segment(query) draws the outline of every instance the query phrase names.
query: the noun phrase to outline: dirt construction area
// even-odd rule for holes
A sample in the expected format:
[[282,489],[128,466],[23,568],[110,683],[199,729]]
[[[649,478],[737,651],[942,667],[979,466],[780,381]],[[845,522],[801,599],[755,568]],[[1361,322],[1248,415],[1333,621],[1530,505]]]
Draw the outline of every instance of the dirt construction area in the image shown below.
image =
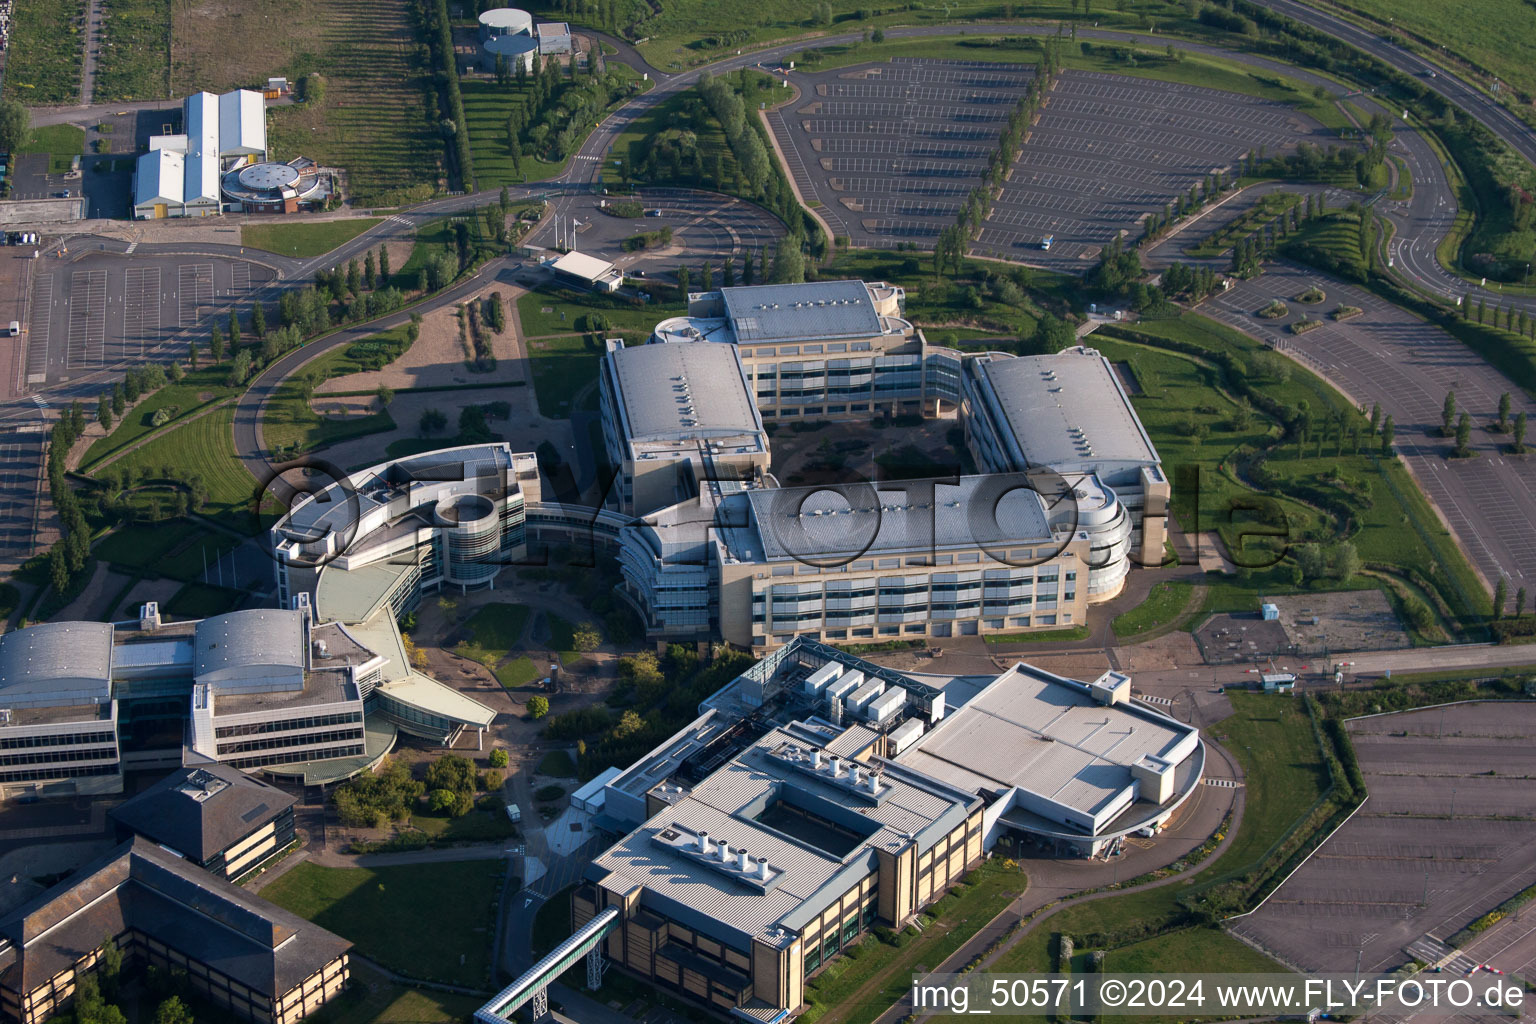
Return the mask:
[[[1412,959],[1431,961],[1453,953],[1440,943],[1536,879],[1536,701],[1452,705],[1354,720],[1348,724],[1369,796],[1362,808],[1258,910],[1228,926],[1236,934],[1301,971],[1350,971],[1359,957],[1362,971],[1390,970]],[[1511,918],[1479,935],[1466,952],[1449,959],[1448,971],[1487,962],[1501,971],[1526,975],[1536,962],[1535,910],[1522,921]]]
[[1410,641],[1385,594],[1378,590],[1362,590],[1275,597],[1269,599],[1278,606],[1281,624],[1290,642],[1305,650],[1320,647],[1333,651],[1351,651],[1397,649],[1410,646]]

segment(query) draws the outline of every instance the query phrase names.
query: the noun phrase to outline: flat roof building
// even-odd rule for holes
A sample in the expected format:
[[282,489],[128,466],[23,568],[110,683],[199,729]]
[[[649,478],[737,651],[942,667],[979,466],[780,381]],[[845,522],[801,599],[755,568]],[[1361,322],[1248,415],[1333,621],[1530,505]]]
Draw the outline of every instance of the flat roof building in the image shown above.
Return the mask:
[[623,274],[610,262],[572,250],[554,259],[547,264],[559,281],[599,292],[614,292],[622,285]]
[[236,1019],[275,1024],[291,1024],[311,1014],[344,988],[349,978],[349,941],[255,896],[143,838],[135,837],[84,867],[31,902],[0,919],[0,1015],[23,1024],[40,1024],[71,1003],[78,973],[92,969],[103,940],[113,940],[124,955],[125,970],[150,967],[177,972],[196,993]]
[[[1132,828],[1154,827],[1173,813],[1198,782],[1204,759],[1197,732],[1131,699],[1129,677],[1111,672],[1089,684],[1018,665],[994,677],[914,678],[817,642],[798,638],[768,654],[699,705],[699,717],[607,782],[604,815],[630,832],[591,862],[571,902],[577,928],[612,906],[623,920],[604,943],[608,958],[653,983],[741,1019],[770,1021],[803,1005],[805,983],[875,923],[898,929],[944,893],[1004,835],[1027,836],[1075,856],[1100,854]],[[846,701],[828,693],[845,678],[892,708],[878,717],[836,718]]]
[[568,23],[541,23],[536,26],[535,33],[538,41],[540,55],[561,55],[570,54],[573,48],[570,29]]
[[[226,173],[246,163],[264,161],[267,151],[265,105],[261,92],[237,90],[217,95],[203,91],[188,96],[183,105],[183,133],[151,138],[148,151],[136,160],[133,193],[133,217],[137,219],[213,215],[222,211],[224,200],[220,184]],[[179,184],[172,179],[178,172],[181,177]]]
[[702,482],[717,479],[754,480],[768,472],[769,442],[735,347],[704,345],[648,345],[632,347],[610,340],[600,375],[600,406],[603,414],[604,440],[610,463],[620,469],[610,500],[622,513],[645,514],[683,501],[699,492]]

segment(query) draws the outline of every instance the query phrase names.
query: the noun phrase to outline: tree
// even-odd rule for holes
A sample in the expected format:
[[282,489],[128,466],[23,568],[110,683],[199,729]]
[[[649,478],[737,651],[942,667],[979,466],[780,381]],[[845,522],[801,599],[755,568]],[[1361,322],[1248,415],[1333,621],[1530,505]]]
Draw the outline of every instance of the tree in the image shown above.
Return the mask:
[[700,284],[703,291],[711,291],[713,288],[713,269],[710,261],[705,260],[701,268]]
[[876,26],[871,33],[870,38],[871,42],[878,44],[885,42],[885,35],[882,28]]
[[374,252],[370,249],[365,255],[363,266],[363,277],[365,285],[370,291],[377,287],[377,274]]
[[228,386],[237,387],[245,383],[251,371],[252,357],[249,349],[242,349],[234,358],[230,372],[227,379]]
[[1320,544],[1306,543],[1295,547],[1293,551],[1304,582],[1312,582],[1327,576],[1327,557]]
[[754,272],[754,262],[751,250],[745,250],[743,258],[743,269],[742,282],[744,286],[749,286],[753,284]]
[[355,296],[361,293],[362,279],[361,267],[355,257],[349,260],[346,273],[346,281],[347,291]]
[[481,443],[490,439],[490,432],[483,407],[479,405],[468,405],[462,408],[458,423],[458,429],[461,441],[465,443]]
[[392,401],[395,395],[394,390],[387,385],[381,384],[376,391],[376,395],[379,401],[381,409],[386,409]]
[[1332,574],[1341,581],[1347,581],[1359,573],[1362,563],[1355,545],[1349,541],[1342,541],[1334,547],[1332,554]]
[[686,266],[682,266],[677,269],[676,274],[679,288],[685,300],[689,290],[689,271]]
[[1442,414],[1442,436],[1449,437],[1453,435],[1453,425],[1455,421],[1457,405],[1454,390],[1447,392],[1443,405]]
[[491,766],[498,769],[504,769],[508,767],[509,761],[509,756],[506,750],[502,748],[496,748],[491,751],[488,759]]
[[573,645],[577,651],[587,653],[596,650],[601,642],[601,636],[595,624],[588,622],[582,622],[573,633]]
[[27,138],[30,128],[30,120],[26,106],[17,100],[7,100],[0,103],[0,152],[13,153],[17,151]]
[[1511,409],[1511,398],[1510,393],[1506,392],[1501,394],[1499,401],[1497,427],[1499,432],[1506,433],[1509,429],[1509,416]]
[[420,435],[425,436],[439,432],[445,429],[447,425],[447,418],[445,414],[436,408],[429,408],[424,410],[420,418],[418,427]]
[[112,428],[113,418],[111,396],[109,392],[103,392],[99,398],[98,407],[98,421],[106,431],[110,432]]
[[241,338],[241,333],[239,317],[237,311],[232,310],[229,316],[229,343],[232,351],[238,349]]
[[1508,579],[1502,575],[1496,583],[1493,599],[1492,612],[1494,621],[1502,618],[1507,604],[1508,592]]
[[264,339],[266,334],[266,326],[263,302],[258,301],[253,304],[251,323],[253,333],[257,339]]
[[1527,593],[1524,586],[1517,589],[1515,600],[1515,610],[1514,614],[1515,618],[1520,618],[1523,614],[1526,606],[1527,598]]
[[50,578],[55,594],[62,595],[67,591],[70,580],[70,575],[63,542],[56,542],[49,552],[50,572]]
[[387,246],[381,245],[378,254],[378,275],[381,287],[388,287],[391,274],[389,256]]
[[527,700],[526,709],[531,719],[539,720],[549,713],[549,702],[547,698],[541,695],[534,695]]
[[154,1024],[195,1024],[193,1015],[178,996],[172,995],[160,1004],[155,1013]]
[[1370,416],[1371,433],[1376,433],[1379,429],[1382,411],[1379,402],[1373,404]]
[[215,364],[222,362],[224,357],[225,343],[223,333],[217,323],[213,323],[211,330],[209,348],[212,361]]
[[1516,454],[1523,453],[1525,449],[1524,441],[1527,425],[1527,415],[1523,410],[1515,417],[1513,433],[1513,449]]
[[1460,457],[1464,457],[1470,454],[1469,442],[1471,434],[1470,417],[1466,412],[1462,412],[1457,423],[1455,434],[1456,439],[1455,454]]
[[125,411],[126,403],[126,394],[124,386],[122,382],[117,382],[112,389],[112,409],[114,416],[121,417]]
[[1394,422],[1394,418],[1389,414],[1384,421],[1381,433],[1381,453],[1384,455],[1390,455],[1392,451],[1395,431]]

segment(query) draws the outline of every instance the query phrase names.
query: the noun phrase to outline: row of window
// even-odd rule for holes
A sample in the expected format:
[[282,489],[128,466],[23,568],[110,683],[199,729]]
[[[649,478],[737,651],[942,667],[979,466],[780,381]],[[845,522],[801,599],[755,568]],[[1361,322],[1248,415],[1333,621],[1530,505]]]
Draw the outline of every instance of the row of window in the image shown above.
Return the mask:
[[117,774],[119,770],[117,762],[106,764],[87,765],[70,768],[24,769],[0,771],[0,784],[34,781],[44,781],[54,779]]
[[215,733],[217,740],[241,736],[251,736],[277,732],[328,727],[336,725],[361,723],[362,719],[362,711],[299,718],[228,726],[216,728]]
[[259,750],[279,749],[298,746],[307,746],[319,743],[330,743],[363,739],[363,731],[360,727],[317,733],[307,733],[270,737],[225,744],[218,744],[217,752],[220,757]]
[[362,755],[365,751],[364,745],[360,742],[355,744],[340,747],[305,750],[235,759],[223,762],[240,769],[329,759]]
[[875,906],[871,904],[863,909],[862,915],[855,915],[846,920],[839,929],[830,934],[827,938],[805,953],[803,967],[804,974],[808,976],[823,964],[828,961],[863,931],[873,924],[875,917]]
[[76,748],[41,752],[0,755],[0,766],[35,764],[62,763],[97,760],[117,761],[117,751],[114,744],[102,747],[90,748]]
[[111,744],[116,739],[112,731],[99,731],[99,732],[0,737],[0,750],[92,744]]

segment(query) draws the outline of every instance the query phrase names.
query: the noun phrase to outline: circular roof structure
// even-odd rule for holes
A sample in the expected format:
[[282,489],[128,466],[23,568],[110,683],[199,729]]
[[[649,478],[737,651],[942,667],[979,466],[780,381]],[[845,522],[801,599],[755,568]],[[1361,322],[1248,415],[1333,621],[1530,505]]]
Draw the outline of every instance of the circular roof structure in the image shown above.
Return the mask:
[[495,36],[484,44],[485,51],[494,56],[504,56],[510,60],[534,52],[538,51],[538,42],[533,36],[513,34]]
[[247,188],[260,191],[275,191],[295,183],[299,177],[299,171],[285,163],[265,162],[242,168],[238,175],[239,184]]
[[479,17],[479,22],[493,37],[508,34],[520,34],[531,35],[533,31],[533,19],[531,14],[521,9],[509,8],[499,8],[484,12]]

